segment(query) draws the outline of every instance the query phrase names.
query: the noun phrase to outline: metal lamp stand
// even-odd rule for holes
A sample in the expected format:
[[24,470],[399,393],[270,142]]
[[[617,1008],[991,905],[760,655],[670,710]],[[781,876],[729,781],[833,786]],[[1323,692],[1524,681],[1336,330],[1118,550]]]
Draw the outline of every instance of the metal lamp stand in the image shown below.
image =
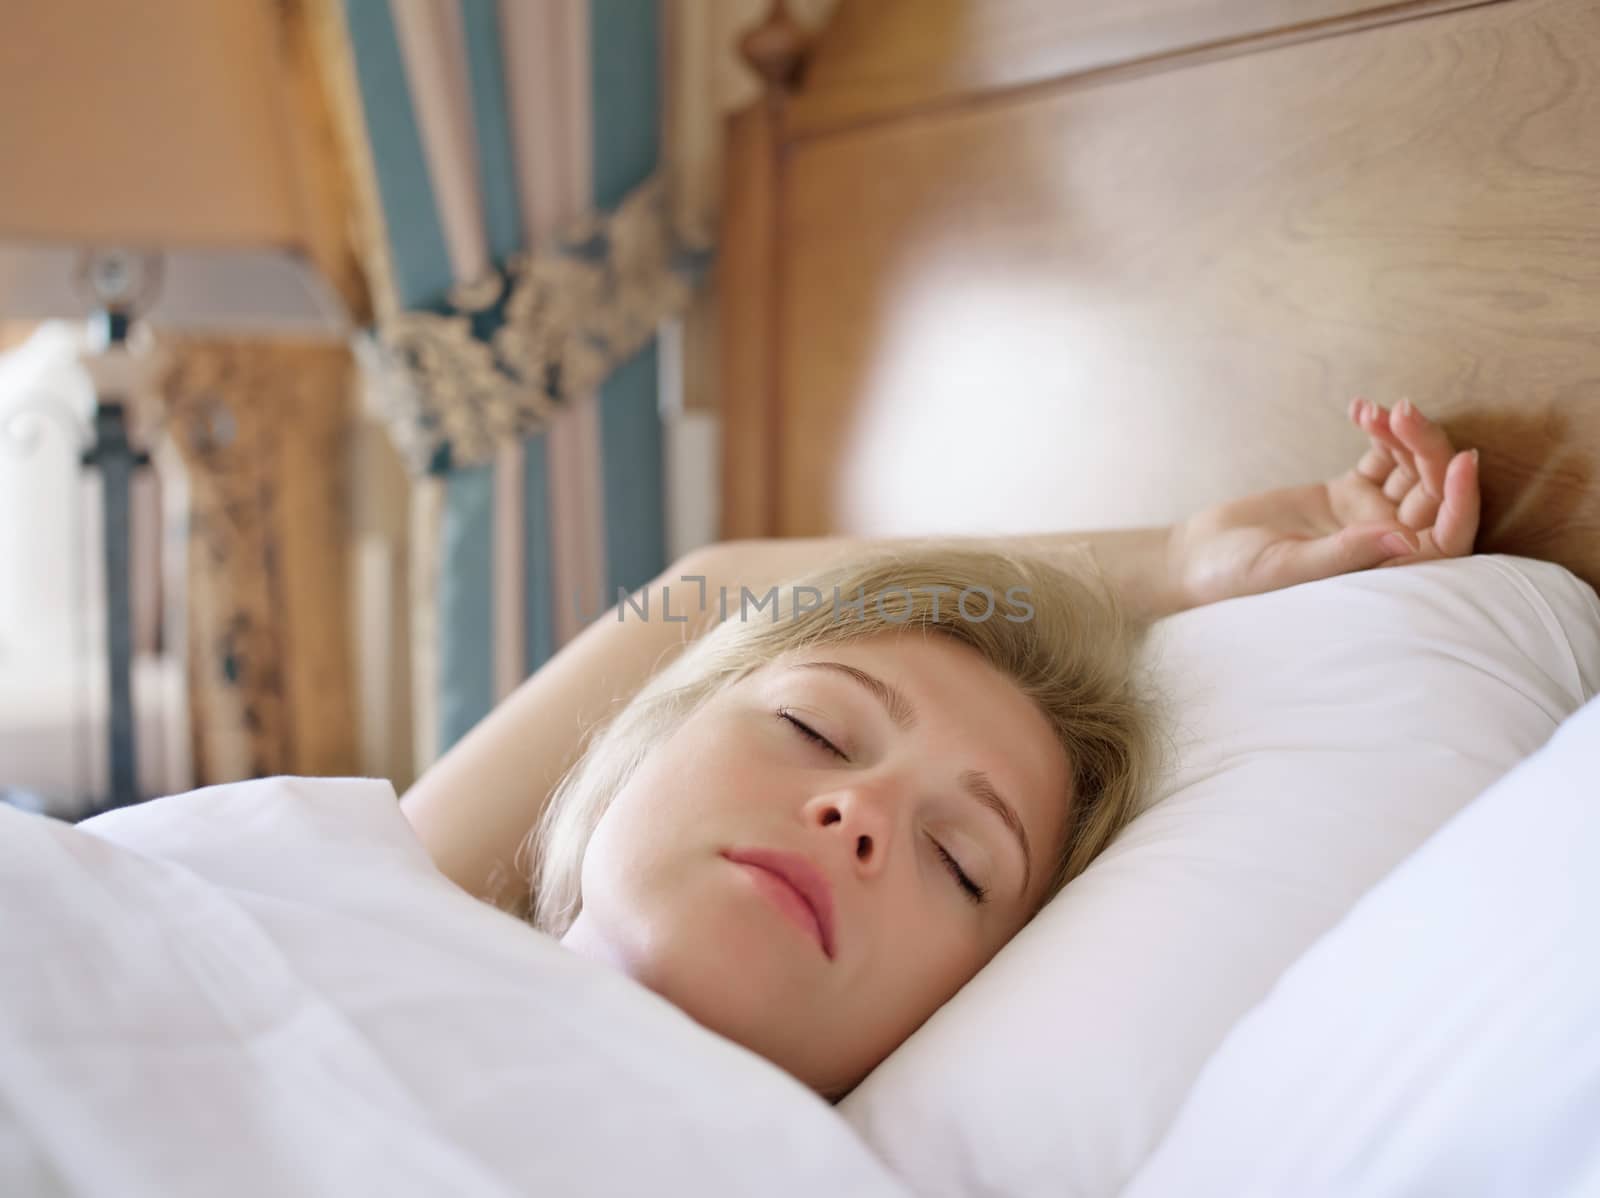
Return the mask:
[[139,802],[131,671],[133,657],[130,570],[130,528],[131,484],[134,471],[149,464],[149,455],[132,447],[127,432],[127,400],[132,397],[128,341],[131,319],[127,313],[113,310],[100,313],[93,322],[99,337],[98,353],[83,358],[96,385],[96,406],[93,417],[93,443],[81,454],[82,465],[100,470],[102,481],[108,682],[109,790],[103,811]]

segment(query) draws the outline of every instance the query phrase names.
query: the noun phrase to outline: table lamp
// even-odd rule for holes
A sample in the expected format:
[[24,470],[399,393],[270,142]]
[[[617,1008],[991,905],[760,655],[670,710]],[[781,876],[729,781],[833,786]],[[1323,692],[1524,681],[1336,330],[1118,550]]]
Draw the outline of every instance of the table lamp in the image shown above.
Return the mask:
[[184,332],[342,336],[348,324],[331,278],[341,232],[325,186],[320,193],[305,115],[305,77],[274,0],[167,0],[155,5],[107,4],[94,0],[54,0],[9,9],[0,58],[0,319],[87,318],[96,331],[84,360],[98,392],[92,420],[80,429],[84,464],[103,476],[109,717],[110,807],[137,800],[132,698],[128,541],[129,480],[145,459],[129,436],[127,405],[137,388],[139,326]]

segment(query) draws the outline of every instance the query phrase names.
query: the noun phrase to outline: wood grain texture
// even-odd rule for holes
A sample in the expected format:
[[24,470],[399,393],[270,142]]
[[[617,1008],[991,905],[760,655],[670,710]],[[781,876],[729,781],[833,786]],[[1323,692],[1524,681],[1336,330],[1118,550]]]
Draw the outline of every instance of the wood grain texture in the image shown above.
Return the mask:
[[1088,0],[1004,0],[988,3],[954,0],[848,0],[838,10],[807,65],[805,87],[788,112],[788,131],[801,136],[1089,73],[1125,68],[1172,56],[1249,52],[1277,41],[1299,39],[1481,3],[1486,0],[1120,0],[1115,5]]
[[726,151],[727,177],[715,287],[718,309],[719,392],[723,408],[720,537],[727,539],[764,535],[776,522],[775,370],[777,363],[775,329],[779,260],[776,232],[778,212],[775,103],[766,99],[729,119]]
[[775,517],[759,531],[776,534],[1022,531],[1162,522],[1249,490],[1309,481],[1348,466],[1362,442],[1343,415],[1352,394],[1391,403],[1406,395],[1481,450],[1486,509],[1479,548],[1551,558],[1600,583],[1600,195],[1600,9],[1588,0],[1512,0],[1135,77],[1071,82],[993,102],[797,140],[785,148],[780,186],[771,200],[782,254],[769,273],[729,242],[722,269],[768,278],[777,291],[775,392],[754,385],[765,343],[751,342],[728,397],[730,420],[746,430],[776,419]]

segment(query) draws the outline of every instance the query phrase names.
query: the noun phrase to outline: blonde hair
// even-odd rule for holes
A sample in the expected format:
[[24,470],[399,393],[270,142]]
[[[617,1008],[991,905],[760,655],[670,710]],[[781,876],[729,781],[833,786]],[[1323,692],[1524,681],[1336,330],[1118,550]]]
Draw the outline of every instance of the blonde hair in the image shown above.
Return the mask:
[[560,937],[581,912],[580,872],[587,845],[609,805],[648,754],[710,698],[781,654],[894,633],[935,634],[968,645],[1034,701],[1053,729],[1071,765],[1070,817],[1041,906],[1084,869],[1134,814],[1155,767],[1155,716],[1139,677],[1136,652],[1146,628],[1123,608],[1096,572],[1059,569],[1033,556],[945,545],[865,553],[780,587],[775,606],[742,606],[648,682],[594,737],[585,753],[561,781],[522,851],[532,853],[531,920],[539,929]]

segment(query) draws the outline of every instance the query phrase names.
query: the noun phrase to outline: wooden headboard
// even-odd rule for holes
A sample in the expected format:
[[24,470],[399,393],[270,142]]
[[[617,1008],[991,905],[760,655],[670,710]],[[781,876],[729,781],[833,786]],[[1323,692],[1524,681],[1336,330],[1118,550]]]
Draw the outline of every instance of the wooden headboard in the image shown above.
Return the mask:
[[1414,401],[1481,454],[1485,507],[1478,549],[1549,558],[1600,585],[1600,64],[1600,6],[1591,0],[1381,2],[1358,0],[845,0],[814,46],[780,12],[746,38],[745,53],[769,82],[764,99],[731,120],[719,276],[725,537],[1030,531],[1162,523],[1247,491],[1316,480],[1351,465],[1363,440],[1344,418],[1350,397]]

